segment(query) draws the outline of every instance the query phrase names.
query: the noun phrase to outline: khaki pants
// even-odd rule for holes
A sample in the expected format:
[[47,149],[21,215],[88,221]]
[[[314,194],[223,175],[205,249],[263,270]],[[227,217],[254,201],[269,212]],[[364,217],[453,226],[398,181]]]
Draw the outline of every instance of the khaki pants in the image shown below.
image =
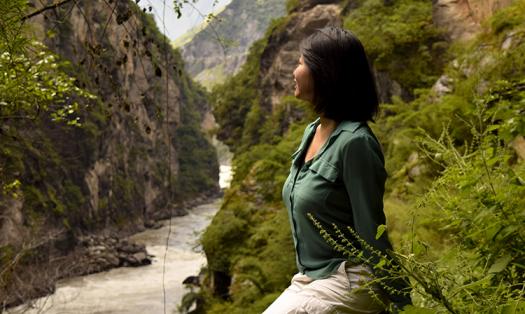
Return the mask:
[[310,278],[303,274],[299,273],[293,276],[290,285],[262,314],[302,314],[306,313],[311,314],[338,313],[379,313],[385,309],[385,305],[388,301],[377,288],[372,285],[367,286],[366,283],[372,280],[372,274],[369,267],[361,265],[353,266],[347,265],[344,261],[339,267],[336,272],[327,278],[315,280]]

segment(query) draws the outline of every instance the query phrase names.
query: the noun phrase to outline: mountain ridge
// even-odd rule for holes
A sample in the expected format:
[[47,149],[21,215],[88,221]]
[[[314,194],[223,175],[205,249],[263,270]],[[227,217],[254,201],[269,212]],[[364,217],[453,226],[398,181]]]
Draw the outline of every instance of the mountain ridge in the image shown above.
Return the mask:
[[230,75],[236,72],[245,60],[248,48],[254,40],[261,38],[272,19],[280,17],[285,12],[285,4],[280,0],[250,1],[233,0],[229,5],[198,33],[194,36],[190,42],[180,47],[189,74],[206,87],[210,89],[216,82],[220,82]]

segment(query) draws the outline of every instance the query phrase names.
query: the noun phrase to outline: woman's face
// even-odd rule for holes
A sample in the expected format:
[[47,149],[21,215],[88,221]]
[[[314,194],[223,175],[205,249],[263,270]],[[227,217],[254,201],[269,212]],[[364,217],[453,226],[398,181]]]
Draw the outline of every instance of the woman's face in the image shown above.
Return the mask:
[[308,67],[304,62],[302,54],[299,60],[299,63],[296,68],[293,72],[295,87],[294,95],[298,98],[306,101],[313,102],[314,94],[314,85],[312,73]]

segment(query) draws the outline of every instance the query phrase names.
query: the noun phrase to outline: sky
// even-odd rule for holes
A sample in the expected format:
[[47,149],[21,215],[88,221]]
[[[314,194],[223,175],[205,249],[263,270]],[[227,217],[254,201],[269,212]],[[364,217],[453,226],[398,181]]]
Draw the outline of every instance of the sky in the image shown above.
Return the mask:
[[230,3],[233,0],[218,0],[214,7],[215,0],[197,0],[196,3],[183,4],[182,16],[178,20],[173,5],[173,0],[140,0],[138,4],[141,8],[147,8],[151,6],[152,10],[151,12],[154,16],[160,31],[164,33],[163,28],[163,15],[164,3],[166,4],[165,9],[165,13],[166,31],[165,35],[172,40],[174,40],[185,33],[187,31],[203,22],[207,15]]

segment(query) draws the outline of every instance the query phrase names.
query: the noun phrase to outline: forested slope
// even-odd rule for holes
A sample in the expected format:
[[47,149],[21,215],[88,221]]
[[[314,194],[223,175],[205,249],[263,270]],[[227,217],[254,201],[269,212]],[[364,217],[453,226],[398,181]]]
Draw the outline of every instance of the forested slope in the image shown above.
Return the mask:
[[517,312],[523,309],[524,266],[525,178],[525,19],[525,1],[489,1],[466,8],[470,1],[455,2],[416,0],[385,1],[362,0],[345,2],[331,1],[288,1],[289,15],[273,23],[264,38],[253,45],[246,63],[238,74],[214,89],[214,111],[221,128],[219,134],[235,153],[234,162],[235,176],[221,208],[202,239],[208,261],[209,287],[203,291],[208,313],[260,313],[285,288],[296,269],[292,240],[287,215],[281,200],[281,189],[290,165],[290,156],[297,147],[306,123],[315,118],[308,107],[293,98],[291,73],[298,59],[297,42],[318,27],[328,24],[341,24],[355,33],[362,39],[374,66],[383,103],[381,115],[371,125],[382,143],[389,175],[385,200],[389,234],[398,253],[395,257],[403,266],[399,273],[409,277],[414,288],[412,294],[414,305],[408,312],[419,313],[454,313]]
[[24,0],[14,1],[0,1],[1,28],[0,41],[0,302],[3,306],[19,302],[52,291],[54,281],[61,277],[100,270],[119,265],[119,260],[103,256],[94,262],[79,253],[73,261],[62,257],[78,249],[86,249],[81,244],[83,236],[102,231],[138,231],[158,219],[185,212],[184,202],[218,193],[218,165],[215,151],[200,128],[201,121],[209,108],[204,91],[192,81],[184,71],[181,55],[171,48],[154,23],[152,16],[146,14],[132,1],[74,1],[25,19],[26,15],[52,4],[52,1],[34,1],[29,7]]

